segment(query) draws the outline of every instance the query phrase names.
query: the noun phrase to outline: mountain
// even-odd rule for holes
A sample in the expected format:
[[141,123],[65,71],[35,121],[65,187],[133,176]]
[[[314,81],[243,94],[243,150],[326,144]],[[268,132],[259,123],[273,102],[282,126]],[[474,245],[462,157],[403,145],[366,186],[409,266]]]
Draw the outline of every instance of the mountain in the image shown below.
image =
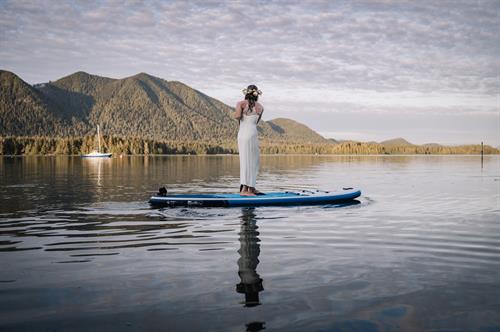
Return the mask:
[[62,129],[64,125],[58,114],[62,112],[58,107],[49,100],[45,95],[22,80],[13,73],[5,71],[0,71],[0,135],[9,135],[27,132],[26,128],[29,128],[29,134],[34,136],[41,135],[59,130],[65,134],[66,132]]
[[409,146],[413,146],[415,145],[402,138],[395,138],[393,139],[387,140],[380,142],[381,145],[388,146],[402,146],[400,147]]
[[277,132],[283,136],[284,140],[296,142],[297,141],[301,141],[305,143],[326,143],[331,142],[305,125],[290,119],[282,118],[277,118],[267,122],[274,131]]
[[328,138],[329,141],[334,144],[340,144],[340,140],[337,140],[333,138]]
[[60,115],[66,119],[70,116],[82,121],[86,126],[77,135],[86,135],[92,132],[97,124],[101,124],[104,133],[108,135],[125,136],[137,136],[154,139],[185,140],[210,140],[218,138],[227,138],[236,135],[236,121],[231,118],[231,108],[179,82],[170,82],[142,73],[123,79],[110,79],[81,72],[77,72],[40,88],[41,92],[60,105],[66,112]]
[[[120,153],[235,153],[238,124],[233,117],[233,108],[178,81],[168,81],[143,73],[121,79],[114,79],[93,75],[80,71],[52,82],[33,85],[28,84],[12,72],[0,70],[0,154],[10,154],[85,153],[94,147],[96,125],[100,123],[104,136],[104,148]],[[325,138],[306,126],[290,119],[280,118],[260,122],[258,128],[260,137],[263,143],[262,150],[268,153],[363,153],[367,154],[442,153],[478,153],[480,146],[447,147],[432,143],[419,146],[411,143],[400,137],[378,143],[373,142],[339,141]],[[485,153],[498,153],[498,150],[485,146]]]
[[[168,81],[143,73],[122,79],[114,79],[93,75],[80,71],[52,82],[31,86],[13,73],[0,70],[0,136],[48,136],[53,137],[94,135],[97,123],[101,125],[103,133],[110,136],[139,137],[146,139],[154,139],[184,141],[234,141],[237,135],[238,127],[237,121],[232,117],[233,108],[180,82]],[[306,142],[329,142],[308,127],[289,119],[277,119],[270,121],[260,121],[258,129],[262,139],[269,141],[299,143]]]

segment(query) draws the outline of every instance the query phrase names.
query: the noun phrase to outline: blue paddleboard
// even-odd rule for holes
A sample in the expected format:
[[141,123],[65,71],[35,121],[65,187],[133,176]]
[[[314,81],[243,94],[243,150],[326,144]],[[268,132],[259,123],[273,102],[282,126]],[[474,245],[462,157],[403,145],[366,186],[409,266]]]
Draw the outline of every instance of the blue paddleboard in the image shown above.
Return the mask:
[[150,198],[149,203],[154,206],[203,206],[212,207],[217,206],[221,207],[244,206],[260,206],[283,205],[304,205],[327,204],[348,202],[353,200],[361,195],[361,190],[350,188],[341,188],[343,189],[329,191],[313,190],[286,191],[284,192],[271,192],[260,195],[252,196],[242,196],[238,194],[177,194],[160,196],[156,195]]

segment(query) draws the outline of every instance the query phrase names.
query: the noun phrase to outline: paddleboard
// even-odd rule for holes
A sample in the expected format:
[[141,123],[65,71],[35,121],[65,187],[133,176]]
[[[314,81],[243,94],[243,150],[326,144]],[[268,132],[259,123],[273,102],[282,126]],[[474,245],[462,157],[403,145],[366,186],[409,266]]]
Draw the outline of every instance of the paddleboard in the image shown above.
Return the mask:
[[149,203],[154,206],[195,206],[218,207],[249,206],[295,205],[304,205],[327,204],[348,202],[353,200],[361,195],[361,191],[353,188],[341,188],[343,189],[329,191],[313,190],[286,191],[282,192],[271,192],[260,195],[252,196],[242,196],[238,194],[177,194],[160,196],[156,195],[150,198]]

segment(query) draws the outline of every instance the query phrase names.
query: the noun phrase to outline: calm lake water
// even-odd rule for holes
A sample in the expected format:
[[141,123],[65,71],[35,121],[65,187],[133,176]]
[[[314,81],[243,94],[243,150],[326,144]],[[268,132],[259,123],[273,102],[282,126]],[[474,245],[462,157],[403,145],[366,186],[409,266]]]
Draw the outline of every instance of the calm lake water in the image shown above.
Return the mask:
[[235,192],[239,184],[238,156],[157,156],[92,160],[75,157],[40,157],[0,158],[0,331],[9,331],[306,331],[500,331],[500,156],[485,156],[483,168],[479,156],[262,156],[258,189],[265,191],[304,188],[330,189],[345,186],[361,188],[363,194],[355,205],[240,208],[176,208],[154,209],[147,204],[148,197],[162,184],[174,192]]

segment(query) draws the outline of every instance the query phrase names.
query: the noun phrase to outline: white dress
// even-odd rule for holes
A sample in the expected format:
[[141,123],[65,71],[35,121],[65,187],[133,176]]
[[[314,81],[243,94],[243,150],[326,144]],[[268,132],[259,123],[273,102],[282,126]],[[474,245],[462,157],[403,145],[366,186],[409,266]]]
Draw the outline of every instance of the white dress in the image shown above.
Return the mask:
[[259,155],[260,153],[259,148],[257,124],[259,116],[254,109],[252,112],[247,115],[243,113],[240,123],[238,135],[238,145],[240,161],[240,184],[255,188],[257,175],[259,168]]

